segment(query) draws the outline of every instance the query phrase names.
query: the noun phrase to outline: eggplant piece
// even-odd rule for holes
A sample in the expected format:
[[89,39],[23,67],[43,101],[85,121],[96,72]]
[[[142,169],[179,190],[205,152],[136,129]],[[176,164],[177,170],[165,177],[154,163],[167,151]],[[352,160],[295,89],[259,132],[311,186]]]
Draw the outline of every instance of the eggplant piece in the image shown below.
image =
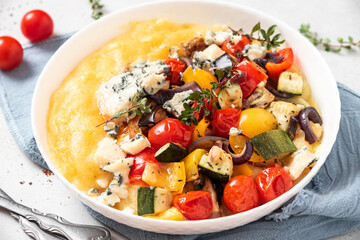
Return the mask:
[[205,180],[205,176],[201,174],[199,174],[199,178],[197,179],[193,182],[193,186],[195,191],[200,190],[203,188]]
[[251,107],[266,108],[272,102],[275,100],[275,96],[269,91],[264,87],[257,87],[254,91],[247,99],[249,102]]
[[151,127],[163,119],[167,118],[166,111],[163,109],[162,109],[161,105],[157,105],[150,113],[144,114],[143,114],[139,120],[138,125],[140,127]]
[[244,99],[242,99],[242,108],[243,110],[246,109],[250,108],[250,102],[248,100]]
[[183,55],[186,57],[192,57],[193,53],[196,51],[201,51],[208,47],[207,46],[205,43],[204,39],[199,37],[196,37],[182,44],[181,48],[182,48]]
[[232,68],[233,64],[233,62],[231,56],[227,53],[225,53],[215,60],[215,66],[217,69],[221,69]]
[[209,193],[211,197],[213,205],[213,209],[211,214],[209,218],[215,218],[220,217],[220,210],[218,200],[218,196],[209,177],[205,176],[204,177],[204,184],[202,190],[205,191]]
[[322,124],[322,120],[321,117],[317,111],[314,107],[306,107],[299,112],[298,118],[300,125],[301,129],[305,132],[305,140],[309,142],[311,144],[319,140],[316,135],[312,129],[310,125],[310,121],[317,123]]
[[280,92],[278,91],[274,85],[274,84],[270,79],[268,82],[267,80],[266,88],[274,95],[281,98],[285,98],[285,99],[293,97],[293,95],[288,93]]
[[180,57],[179,60],[180,60],[186,64],[188,68],[189,66],[193,67],[193,62],[191,58],[187,57]]
[[239,165],[249,161],[253,153],[253,145],[249,142],[247,141],[245,146],[244,149],[241,154],[236,154],[232,152],[231,151],[229,147],[229,140],[221,137],[211,136],[207,136],[205,137],[199,138],[192,142],[188,148],[188,152],[190,153],[195,150],[200,148],[209,151],[213,146],[217,146],[221,148],[226,152],[231,155],[233,162],[234,165]]
[[287,134],[291,140],[293,140],[295,136],[297,129],[297,125],[299,122],[299,121],[296,117],[292,116],[291,115],[287,130],[286,131]]
[[170,89],[164,90],[163,89],[159,90],[156,94],[152,95],[150,95],[150,98],[154,100],[159,104],[162,105],[167,101],[172,99],[175,94],[176,93],[177,93],[189,90],[196,91],[202,91],[200,86],[194,81],[193,81],[189,83],[181,86],[174,89]]

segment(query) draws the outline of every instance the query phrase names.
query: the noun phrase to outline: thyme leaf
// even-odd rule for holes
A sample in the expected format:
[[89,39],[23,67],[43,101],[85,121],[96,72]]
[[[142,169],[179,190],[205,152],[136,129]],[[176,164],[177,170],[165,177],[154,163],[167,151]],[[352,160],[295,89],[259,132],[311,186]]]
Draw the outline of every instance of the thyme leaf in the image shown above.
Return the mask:
[[102,9],[104,5],[100,4],[101,0],[89,0],[89,1],[91,5],[92,11],[93,9],[91,17],[96,20],[103,16],[103,12],[100,10]]

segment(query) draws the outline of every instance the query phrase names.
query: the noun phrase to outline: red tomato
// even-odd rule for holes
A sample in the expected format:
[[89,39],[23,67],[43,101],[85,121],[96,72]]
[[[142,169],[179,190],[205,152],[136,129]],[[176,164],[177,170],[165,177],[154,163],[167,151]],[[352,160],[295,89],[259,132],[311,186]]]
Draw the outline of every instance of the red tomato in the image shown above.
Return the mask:
[[[208,109],[210,113],[213,113],[214,111],[214,106],[213,108],[214,103],[215,102],[210,100],[209,103],[206,97],[205,99],[205,103],[206,101],[205,105],[207,109]],[[202,119],[204,116],[204,107],[202,107],[200,111],[201,112],[196,112],[195,116],[197,120]],[[191,106],[191,108],[196,108],[198,105],[198,101],[195,101]]]
[[7,70],[13,69],[14,68],[18,66],[21,62],[23,58],[23,49],[20,43],[15,39],[9,36],[1,36],[0,39],[0,69]]
[[225,186],[223,196],[223,200],[228,209],[234,213],[238,213],[246,211],[256,207],[260,205],[260,198],[255,181],[251,177],[243,175],[239,175],[231,179]]
[[210,193],[203,191],[190,191],[190,192],[182,194],[175,196],[174,201],[174,205],[184,216],[190,220],[198,220],[207,219],[211,214],[213,209],[213,205]]
[[220,109],[215,111],[213,117],[212,125],[214,132],[215,130],[216,135],[221,137],[228,138],[229,134],[230,128],[235,127],[237,128],[240,120],[241,111],[237,109],[233,108],[223,108],[225,109]]
[[167,143],[171,142],[180,144],[185,148],[189,146],[192,140],[192,134],[191,127],[185,124],[181,123],[181,121],[177,119],[171,118],[166,118],[161,121],[151,128],[148,133],[148,138],[153,148],[158,149]]
[[251,42],[247,37],[243,36],[241,36],[240,42],[239,40],[236,44],[234,43],[229,43],[229,39],[225,41],[222,45],[222,50],[228,53],[233,55],[234,57],[236,54],[237,53],[241,53],[246,45],[251,44]]
[[264,204],[276,198],[292,188],[293,184],[292,185],[292,180],[288,173],[284,169],[279,166],[275,164],[275,165],[264,170],[256,176],[256,181],[260,195],[261,202]]
[[171,58],[164,61],[166,64],[170,65],[170,74],[167,76],[167,80],[170,80],[170,83],[173,84],[179,85],[183,85],[184,83],[185,82],[181,81],[181,77],[180,73],[184,72],[186,69],[186,64],[183,62],[174,58]]
[[51,17],[45,12],[41,10],[32,10],[25,14],[21,22],[21,30],[25,37],[29,39],[30,41],[34,42],[43,40],[51,36],[53,32],[53,22]]
[[255,65],[249,61],[245,59],[244,60],[237,64],[234,68],[238,70],[242,71],[246,73],[246,78],[241,78],[239,82],[240,85],[243,93],[243,97],[246,99],[253,91],[260,82],[267,80],[268,76]]
[[129,178],[131,183],[139,181],[143,180],[142,179],[142,175],[144,171],[146,163],[147,162],[159,162],[155,159],[154,155],[155,157],[156,150],[152,148],[147,148],[135,155],[128,157],[133,157],[134,159],[133,166],[132,166],[129,174]]
[[277,53],[277,57],[281,57],[284,59],[283,60],[277,63],[269,62],[265,65],[266,68],[270,77],[272,77],[279,76],[282,72],[287,70],[288,69],[292,66],[294,60],[294,56],[293,52],[291,48],[284,48]]

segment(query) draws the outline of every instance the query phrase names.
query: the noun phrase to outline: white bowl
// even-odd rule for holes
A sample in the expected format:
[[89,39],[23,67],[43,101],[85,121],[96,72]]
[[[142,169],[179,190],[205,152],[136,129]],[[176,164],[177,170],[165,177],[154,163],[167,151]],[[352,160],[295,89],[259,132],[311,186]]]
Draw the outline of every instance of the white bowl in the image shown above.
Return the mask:
[[[339,126],[340,118],[340,104],[339,95],[335,80],[324,60],[310,42],[283,22],[262,12],[239,5],[218,2],[186,1],[170,1],[145,4],[121,10],[102,18],[79,31],[63,44],[49,60],[40,76],[36,86],[32,104],[32,124],[35,138],[41,153],[50,168],[71,192],[75,193],[80,200],[91,208],[107,217],[119,222],[133,227],[155,232],[173,234],[195,234],[206,233],[224,230],[243,225],[256,220],[274,211],[296,194],[313,178],[325,161],[335,141]],[[290,190],[274,200],[249,211],[221,218],[197,221],[170,221],[158,220],[127,214],[99,203],[77,189],[63,177],[53,164],[48,147],[46,128],[47,116],[51,94],[58,88],[63,80],[82,59],[118,35],[123,33],[122,26],[132,20],[141,20],[150,19],[164,17],[172,21],[180,23],[193,23],[209,25],[218,24],[229,24],[235,28],[241,27],[248,32],[259,20],[264,28],[276,24],[283,37],[292,48],[295,54],[295,63],[305,75],[311,87],[313,96],[321,109],[324,132],[320,157],[316,165],[304,179]]]

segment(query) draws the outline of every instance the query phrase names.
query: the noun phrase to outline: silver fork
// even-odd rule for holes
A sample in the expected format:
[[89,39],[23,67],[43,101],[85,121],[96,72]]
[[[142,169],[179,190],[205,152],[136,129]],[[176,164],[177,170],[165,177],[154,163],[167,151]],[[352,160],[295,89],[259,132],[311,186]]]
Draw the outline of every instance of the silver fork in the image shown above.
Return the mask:
[[[36,239],[42,240],[43,239],[78,239],[101,240],[107,240],[112,238],[109,230],[103,227],[86,225],[76,224],[70,222],[54,214],[46,214],[32,208],[27,207],[14,201],[0,188],[0,207],[4,208],[10,211],[13,217],[19,221],[24,231],[30,236]],[[35,222],[37,226],[33,224]]]

